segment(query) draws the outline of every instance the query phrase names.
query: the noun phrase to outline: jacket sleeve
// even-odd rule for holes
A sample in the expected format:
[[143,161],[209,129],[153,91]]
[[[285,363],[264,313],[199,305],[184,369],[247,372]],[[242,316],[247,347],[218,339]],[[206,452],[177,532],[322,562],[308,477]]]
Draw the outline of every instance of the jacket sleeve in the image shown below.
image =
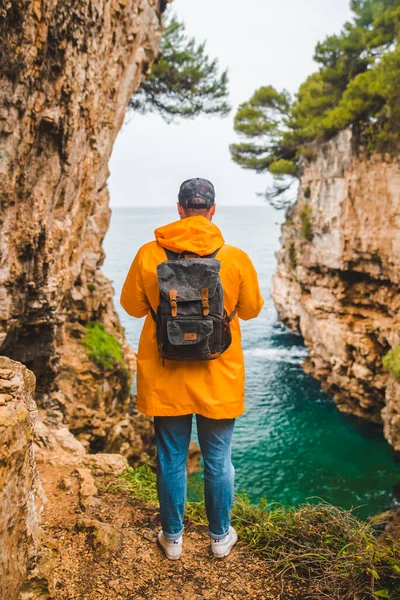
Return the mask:
[[243,252],[242,257],[240,273],[240,286],[238,304],[238,315],[243,320],[248,320],[258,316],[264,304],[264,301],[261,295],[257,273],[248,255]]
[[141,248],[136,255],[131,265],[127,275],[121,292],[120,303],[127,313],[134,317],[139,318],[147,315],[149,311],[149,304],[144,289],[141,268]]

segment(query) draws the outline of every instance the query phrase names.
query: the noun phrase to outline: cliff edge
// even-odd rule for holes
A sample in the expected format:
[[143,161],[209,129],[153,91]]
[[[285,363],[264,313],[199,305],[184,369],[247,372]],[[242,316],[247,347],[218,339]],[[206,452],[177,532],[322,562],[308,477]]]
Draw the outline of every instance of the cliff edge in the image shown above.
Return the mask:
[[[29,0],[5,1],[0,3],[0,242],[0,353],[24,364],[35,373],[37,382],[36,399],[41,419],[56,428],[65,423],[89,451],[122,451],[134,462],[140,461],[151,441],[150,424],[134,414],[134,403],[130,395],[130,385],[136,357],[128,345],[112,302],[113,292],[111,284],[100,271],[105,256],[101,245],[110,220],[107,186],[108,162],[116,135],[122,124],[129,99],[147,74],[158,51],[161,34],[160,15],[167,2],[156,0],[48,0],[40,2]],[[83,343],[92,332],[115,345],[117,359],[112,362],[97,360]]]
[[400,387],[393,368],[391,373],[383,368],[383,357],[400,342],[400,165],[397,157],[366,154],[356,147],[350,130],[345,130],[332,140],[313,148],[314,158],[300,160],[301,176],[297,199],[282,227],[281,248],[277,253],[278,265],[274,276],[272,296],[281,321],[302,335],[310,353],[303,367],[321,381],[323,389],[333,396],[340,410],[383,424],[386,438],[396,450],[400,450]]

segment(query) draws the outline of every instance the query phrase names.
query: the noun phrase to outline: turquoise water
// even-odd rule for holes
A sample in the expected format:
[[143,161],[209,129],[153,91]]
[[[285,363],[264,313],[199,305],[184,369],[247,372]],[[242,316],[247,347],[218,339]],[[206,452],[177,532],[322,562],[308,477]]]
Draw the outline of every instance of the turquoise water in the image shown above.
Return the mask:
[[[227,243],[239,246],[249,254],[257,269],[265,302],[265,306],[259,318],[242,324],[242,335],[246,364],[246,412],[236,423],[233,446],[233,460],[236,470],[236,490],[245,489],[254,503],[261,497],[288,505],[321,499],[346,509],[355,508],[360,516],[376,513],[389,507],[393,499],[392,489],[400,480],[400,464],[395,462],[392,450],[383,437],[381,429],[362,420],[339,413],[332,399],[323,392],[315,380],[303,372],[300,365],[307,353],[300,337],[277,323],[277,315],[270,296],[271,280],[276,263],[274,252],[279,248],[280,214],[267,206],[255,207],[222,207],[217,212],[215,222],[221,229]],[[119,305],[119,293],[131,262],[140,245],[152,239],[154,229],[175,219],[175,209],[115,208],[104,245],[107,256],[104,267],[105,274],[112,280],[116,294],[115,303],[131,345],[136,349],[143,321],[130,318]]]

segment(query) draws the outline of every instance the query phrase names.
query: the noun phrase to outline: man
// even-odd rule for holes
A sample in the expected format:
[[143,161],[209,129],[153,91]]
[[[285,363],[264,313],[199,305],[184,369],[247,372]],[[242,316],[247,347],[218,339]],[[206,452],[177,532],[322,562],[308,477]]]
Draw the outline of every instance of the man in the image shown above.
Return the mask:
[[[143,413],[154,417],[155,437],[158,455],[157,484],[162,529],[158,535],[158,540],[168,559],[177,559],[181,556],[184,511],[186,498],[186,457],[191,437],[192,415],[196,415],[199,441],[204,461],[205,502],[212,552],[218,559],[227,556],[237,540],[237,534],[229,522],[234,494],[234,468],[231,462],[231,442],[235,419],[244,412],[244,360],[241,345],[239,318],[246,320],[257,317],[263,305],[256,272],[248,256],[242,250],[225,244],[219,228],[211,222],[216,210],[214,186],[208,180],[196,178],[182,182],[178,197],[178,209],[180,220],[155,230],[156,240],[142,246],[133,261],[121,292],[121,304],[130,315],[138,318],[147,316],[139,343],[137,373],[137,408]],[[162,360],[158,353],[154,315],[159,304],[159,290],[156,266],[167,260],[166,250],[177,253],[188,252],[204,258],[216,252],[215,258],[220,262],[220,277],[224,293],[224,305],[228,314],[235,314],[231,322],[232,343],[229,348],[215,360],[188,361]]]

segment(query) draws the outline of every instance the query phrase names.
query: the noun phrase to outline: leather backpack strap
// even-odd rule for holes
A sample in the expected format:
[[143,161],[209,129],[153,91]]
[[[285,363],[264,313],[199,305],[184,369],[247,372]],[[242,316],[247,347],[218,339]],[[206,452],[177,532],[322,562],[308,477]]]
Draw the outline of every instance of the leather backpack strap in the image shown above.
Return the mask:
[[209,289],[207,288],[201,288],[201,303],[203,312],[203,316],[208,316],[210,311],[210,307],[208,293],[209,295]]

